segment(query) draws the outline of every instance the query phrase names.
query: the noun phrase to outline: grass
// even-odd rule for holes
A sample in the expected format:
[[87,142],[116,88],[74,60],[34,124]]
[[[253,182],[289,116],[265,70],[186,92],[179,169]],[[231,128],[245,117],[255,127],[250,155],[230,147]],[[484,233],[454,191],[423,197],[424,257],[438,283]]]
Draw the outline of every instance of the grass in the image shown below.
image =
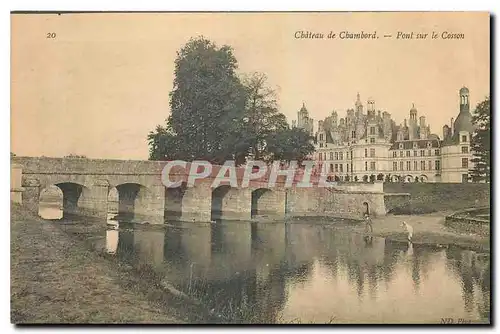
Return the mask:
[[88,323],[98,324],[107,323],[152,323],[163,324],[168,323],[211,322],[204,311],[180,298],[173,296],[160,287],[159,279],[146,268],[133,269],[98,254],[80,240],[73,238],[62,230],[56,222],[45,221],[14,204],[11,208],[11,322],[17,324],[49,323],[53,324]]

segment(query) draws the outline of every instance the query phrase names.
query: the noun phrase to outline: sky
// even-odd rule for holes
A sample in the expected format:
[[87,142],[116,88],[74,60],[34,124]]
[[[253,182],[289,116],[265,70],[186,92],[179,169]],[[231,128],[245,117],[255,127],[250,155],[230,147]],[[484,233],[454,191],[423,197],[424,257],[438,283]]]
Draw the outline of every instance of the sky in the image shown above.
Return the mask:
[[[376,109],[389,112],[397,124],[402,123],[414,102],[420,116],[424,115],[433,132],[442,137],[442,126],[457,116],[459,109],[459,89],[464,85],[470,89],[471,109],[490,94],[490,39],[489,14],[484,12],[424,13],[358,13],[168,13],[18,14],[11,15],[11,151],[18,155],[59,157],[69,154],[80,154],[93,158],[148,159],[147,134],[169,116],[169,93],[172,89],[176,53],[190,38],[202,35],[221,46],[226,44],[232,46],[239,65],[238,74],[261,72],[267,74],[269,87],[276,88],[280,110],[291,121],[297,119],[297,112],[304,102],[314,120],[324,119],[334,110],[344,117],[347,108],[353,108],[358,91],[365,108],[367,99],[374,99]],[[337,38],[342,31],[376,33],[379,39],[351,40]],[[397,39],[398,32],[429,33],[426,39]],[[324,39],[303,39],[294,37],[299,31],[324,34]],[[441,39],[443,32],[463,33],[464,39]],[[327,39],[329,32],[336,33],[337,39]],[[433,31],[439,34],[437,40],[430,37]]]

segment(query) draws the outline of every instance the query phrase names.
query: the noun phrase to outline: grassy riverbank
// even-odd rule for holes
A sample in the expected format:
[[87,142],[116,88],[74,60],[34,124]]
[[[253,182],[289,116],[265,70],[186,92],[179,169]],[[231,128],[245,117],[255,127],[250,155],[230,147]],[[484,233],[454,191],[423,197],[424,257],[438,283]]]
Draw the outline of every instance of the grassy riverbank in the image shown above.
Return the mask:
[[39,323],[175,323],[206,322],[207,317],[196,306],[188,305],[182,300],[166,292],[156,278],[148,276],[147,270],[142,273],[111,260],[90,249],[83,241],[74,239],[59,228],[58,223],[43,220],[31,214],[18,205],[11,204],[11,322],[16,324]]
[[[444,225],[446,213],[440,212],[431,214],[415,215],[389,215],[373,219],[373,235],[385,237],[393,241],[406,242],[407,234],[400,225],[404,220],[414,228],[413,244],[427,244],[435,246],[446,247],[452,246],[484,252],[490,252],[490,240],[489,236],[481,236],[450,228]],[[364,233],[364,224],[351,225],[350,228],[359,233]]]

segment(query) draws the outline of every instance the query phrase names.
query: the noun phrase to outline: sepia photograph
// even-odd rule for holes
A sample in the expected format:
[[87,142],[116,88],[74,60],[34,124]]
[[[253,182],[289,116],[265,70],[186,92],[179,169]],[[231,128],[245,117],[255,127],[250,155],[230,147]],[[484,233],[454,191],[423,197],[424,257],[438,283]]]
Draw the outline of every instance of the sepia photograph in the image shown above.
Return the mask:
[[479,12],[10,12],[10,51],[10,320],[12,324],[184,324],[491,325],[491,191],[490,50],[491,13]]

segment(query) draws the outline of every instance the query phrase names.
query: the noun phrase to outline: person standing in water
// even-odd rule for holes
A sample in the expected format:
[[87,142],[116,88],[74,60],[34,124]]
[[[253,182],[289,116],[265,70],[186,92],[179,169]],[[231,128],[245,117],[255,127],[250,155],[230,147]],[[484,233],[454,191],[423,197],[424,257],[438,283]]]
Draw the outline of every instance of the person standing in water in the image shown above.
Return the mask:
[[373,232],[372,220],[371,219],[369,215],[370,214],[365,214],[365,233],[369,233],[372,234]]
[[405,222],[404,220],[401,226],[406,230],[407,234],[407,238],[410,243],[412,243],[413,229],[413,227]]

